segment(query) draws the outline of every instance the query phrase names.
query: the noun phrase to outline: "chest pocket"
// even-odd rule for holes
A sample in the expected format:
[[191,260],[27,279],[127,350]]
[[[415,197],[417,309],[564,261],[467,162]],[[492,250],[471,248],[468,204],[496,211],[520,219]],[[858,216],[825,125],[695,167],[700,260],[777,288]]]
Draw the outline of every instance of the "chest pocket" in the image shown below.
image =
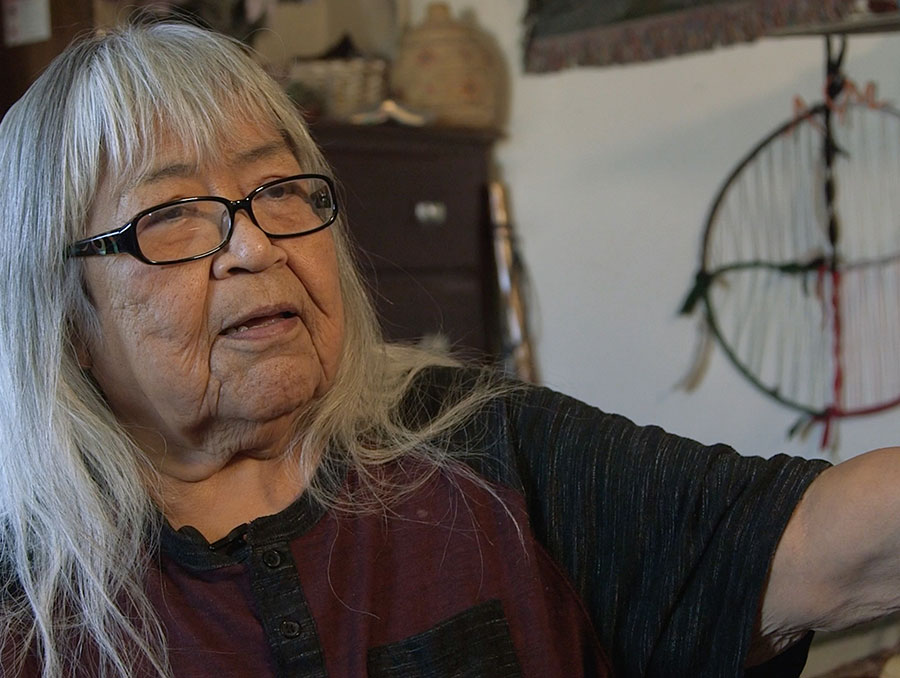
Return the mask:
[[369,678],[521,678],[521,672],[501,603],[495,599],[480,604],[453,617],[424,632],[396,642],[369,650],[367,661]]

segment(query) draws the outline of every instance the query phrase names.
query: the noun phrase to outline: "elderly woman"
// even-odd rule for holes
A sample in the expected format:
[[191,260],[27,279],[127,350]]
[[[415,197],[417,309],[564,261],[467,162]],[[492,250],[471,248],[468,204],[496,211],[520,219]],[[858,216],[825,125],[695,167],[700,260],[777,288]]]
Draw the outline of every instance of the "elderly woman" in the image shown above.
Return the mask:
[[422,350],[383,343],[349,250],[332,178],[292,104],[237,43],[189,25],[160,24],[129,27],[75,44],[56,60],[0,124],[0,303],[8,317],[0,326],[0,538],[4,583],[0,658],[3,676],[735,676],[765,660],[757,675],[796,676],[805,656],[810,629],[843,627],[898,607],[897,453],[881,450],[840,466],[783,457],[752,459],[635,425],[549,391],[512,384]]

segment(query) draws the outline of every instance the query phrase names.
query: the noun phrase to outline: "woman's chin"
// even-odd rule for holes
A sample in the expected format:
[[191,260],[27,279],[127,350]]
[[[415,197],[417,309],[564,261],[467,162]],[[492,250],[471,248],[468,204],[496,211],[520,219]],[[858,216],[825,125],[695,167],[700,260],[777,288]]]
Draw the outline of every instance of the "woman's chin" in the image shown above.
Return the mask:
[[218,398],[214,409],[217,418],[228,420],[238,419],[250,422],[264,422],[298,413],[328,389],[328,380],[320,362],[308,356],[281,356],[259,362],[220,379],[221,386],[218,392]]

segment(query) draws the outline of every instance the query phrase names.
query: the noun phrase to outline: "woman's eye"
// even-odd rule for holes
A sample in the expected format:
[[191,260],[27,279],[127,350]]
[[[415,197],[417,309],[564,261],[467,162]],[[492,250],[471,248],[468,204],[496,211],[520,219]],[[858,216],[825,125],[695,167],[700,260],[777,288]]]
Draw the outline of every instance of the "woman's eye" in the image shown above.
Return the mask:
[[213,220],[222,207],[217,203],[198,201],[199,202],[171,206],[154,211],[144,216],[138,221],[137,228],[139,233],[150,229],[169,228],[182,228],[194,224],[199,220]]
[[321,189],[312,195],[310,202],[313,207],[320,209],[330,209],[333,207],[330,192],[326,189]]
[[185,207],[177,206],[172,207],[152,212],[141,219],[140,225],[144,228],[152,227],[166,224],[184,217],[186,212]]
[[295,183],[289,183],[272,186],[262,194],[262,198],[276,200],[290,198],[301,197],[305,199],[305,195],[300,186]]

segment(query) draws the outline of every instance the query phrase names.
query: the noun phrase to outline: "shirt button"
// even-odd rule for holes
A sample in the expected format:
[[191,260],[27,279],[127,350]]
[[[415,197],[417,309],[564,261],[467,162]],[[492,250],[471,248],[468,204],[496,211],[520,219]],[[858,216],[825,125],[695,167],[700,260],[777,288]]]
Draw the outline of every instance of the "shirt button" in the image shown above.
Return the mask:
[[280,629],[283,636],[287,638],[296,638],[300,633],[300,624],[295,621],[287,619],[281,622]]
[[263,561],[268,567],[273,569],[278,567],[282,562],[282,557],[279,551],[275,549],[271,549],[264,552],[262,558]]

